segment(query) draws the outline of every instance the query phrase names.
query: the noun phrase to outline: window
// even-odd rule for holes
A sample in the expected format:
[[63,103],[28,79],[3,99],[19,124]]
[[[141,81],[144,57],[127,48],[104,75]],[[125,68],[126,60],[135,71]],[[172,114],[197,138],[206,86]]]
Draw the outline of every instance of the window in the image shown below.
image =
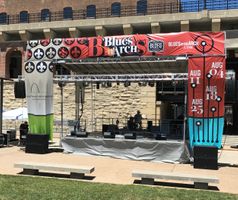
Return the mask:
[[0,13],[0,24],[7,24],[7,14],[5,13]]
[[87,8],[86,17],[89,18],[96,18],[96,6],[94,5],[88,5]]
[[49,9],[42,9],[41,12],[41,21],[50,21],[50,13]]
[[29,21],[29,16],[28,11],[21,11],[20,14],[20,20],[19,18],[20,22],[21,23],[28,23]]
[[7,60],[9,64],[8,65],[9,74],[10,78],[18,78],[18,76],[22,74],[22,53],[19,51],[10,51],[12,52],[8,52],[7,56]]
[[113,2],[115,3],[112,3],[111,8],[111,15],[114,16],[120,16],[121,8],[121,3],[117,2]]
[[145,15],[147,11],[147,0],[139,0],[137,3],[137,14],[140,15]]
[[72,19],[73,18],[73,14],[72,7],[65,7],[63,10],[63,18],[66,19]]

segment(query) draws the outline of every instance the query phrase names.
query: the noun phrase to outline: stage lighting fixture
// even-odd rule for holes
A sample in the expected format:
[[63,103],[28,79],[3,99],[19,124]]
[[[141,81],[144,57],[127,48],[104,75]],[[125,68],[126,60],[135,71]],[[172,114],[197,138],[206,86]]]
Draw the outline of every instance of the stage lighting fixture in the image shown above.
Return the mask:
[[124,84],[125,88],[126,87],[130,86],[130,82],[128,81],[127,80]]
[[172,83],[173,86],[176,86],[178,83],[178,81],[173,80]]
[[152,81],[151,81],[147,84],[151,87],[154,87],[155,83]]
[[89,82],[83,82],[83,86],[85,87],[89,86]]
[[138,82],[138,85],[141,87],[143,87],[147,85],[147,83],[145,82]]
[[98,83],[100,82],[96,83],[96,88],[99,89],[100,89],[100,83]]
[[111,82],[107,82],[107,87],[112,87],[112,83]]
[[67,83],[63,81],[59,81],[58,84],[59,87],[64,87],[66,84]]
[[176,56],[176,61],[186,61],[188,59],[187,56],[178,56],[177,58]]
[[107,83],[106,82],[102,82],[101,87],[105,87],[103,88],[107,87]]

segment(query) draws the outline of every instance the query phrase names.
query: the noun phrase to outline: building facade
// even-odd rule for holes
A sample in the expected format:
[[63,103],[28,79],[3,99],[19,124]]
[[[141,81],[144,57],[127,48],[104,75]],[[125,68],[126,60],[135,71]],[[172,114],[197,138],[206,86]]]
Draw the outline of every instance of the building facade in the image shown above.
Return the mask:
[[[6,1],[2,0],[0,4],[0,76],[12,79],[17,79],[19,75],[22,75],[25,49],[27,40],[36,40],[40,39],[101,36],[159,33],[165,33],[187,31],[226,31],[227,64],[227,69],[231,75],[227,80],[226,99],[226,128],[230,134],[238,130],[237,103],[236,83],[238,58],[238,3],[232,0],[224,1],[220,0],[215,2],[209,0],[205,1],[151,0],[133,0],[129,1],[121,0],[105,0],[99,1],[93,0],[71,1],[61,0],[56,2],[51,0],[43,0],[37,2],[31,0],[27,1],[20,0],[16,1],[10,0]],[[163,85],[157,82],[157,87],[153,87],[146,85],[134,83],[129,87],[112,83],[112,87],[102,87],[98,90],[96,85],[86,86],[84,111],[83,115],[90,127],[90,130],[97,130],[97,126],[105,120],[110,120],[119,118],[123,127],[128,116],[135,114],[137,110],[141,110],[147,120],[157,121],[162,118],[166,122],[177,118],[184,110],[183,99],[180,95],[184,96],[184,83],[169,81]],[[72,119],[75,117],[75,89],[74,84],[67,84],[64,88],[64,119]],[[24,99],[14,99],[14,85],[12,81],[5,81],[4,92],[4,110],[18,107],[26,104]],[[60,120],[61,100],[60,89],[56,83],[55,88],[55,119]]]

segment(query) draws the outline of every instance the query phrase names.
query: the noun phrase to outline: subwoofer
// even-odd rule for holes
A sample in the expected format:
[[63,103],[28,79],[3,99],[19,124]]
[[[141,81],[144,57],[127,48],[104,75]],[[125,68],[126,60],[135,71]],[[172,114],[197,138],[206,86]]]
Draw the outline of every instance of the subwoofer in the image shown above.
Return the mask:
[[147,130],[150,131],[151,131],[153,124],[153,122],[151,121],[147,121]]
[[108,129],[108,125],[107,124],[103,124],[102,127],[102,132],[106,132]]
[[20,82],[15,82],[14,85],[14,92],[15,98],[26,98],[25,86],[25,82],[23,81],[18,81]]
[[218,149],[217,147],[207,146],[194,146],[194,168],[207,169],[212,169],[217,170],[218,168]]
[[106,138],[115,138],[115,132],[111,132],[107,131],[105,132],[103,132],[103,137]]
[[48,143],[49,137],[49,136],[45,134],[27,134],[26,137],[26,145],[25,152],[27,153],[31,153],[44,154],[49,152],[48,149],[49,141]]
[[129,133],[125,133],[124,136],[125,139],[136,139],[136,133],[135,132],[131,132]]
[[88,133],[84,131],[76,131],[75,134],[77,137],[86,137],[84,138],[88,137]]

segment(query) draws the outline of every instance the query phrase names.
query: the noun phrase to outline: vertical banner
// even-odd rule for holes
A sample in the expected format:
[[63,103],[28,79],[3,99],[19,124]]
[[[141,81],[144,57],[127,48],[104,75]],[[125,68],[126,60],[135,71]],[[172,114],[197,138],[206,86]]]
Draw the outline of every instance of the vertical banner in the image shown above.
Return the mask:
[[28,110],[29,128],[31,134],[45,134],[49,135],[49,139],[52,140],[53,130],[53,76],[52,69],[53,67],[49,61],[34,61],[30,62],[25,62],[25,80],[26,86],[27,102]]
[[193,57],[189,58],[188,67],[188,121],[190,141],[190,146],[199,145],[221,147],[222,137],[224,125],[224,103],[225,81],[225,56],[208,57],[210,56],[202,56],[200,57]]

